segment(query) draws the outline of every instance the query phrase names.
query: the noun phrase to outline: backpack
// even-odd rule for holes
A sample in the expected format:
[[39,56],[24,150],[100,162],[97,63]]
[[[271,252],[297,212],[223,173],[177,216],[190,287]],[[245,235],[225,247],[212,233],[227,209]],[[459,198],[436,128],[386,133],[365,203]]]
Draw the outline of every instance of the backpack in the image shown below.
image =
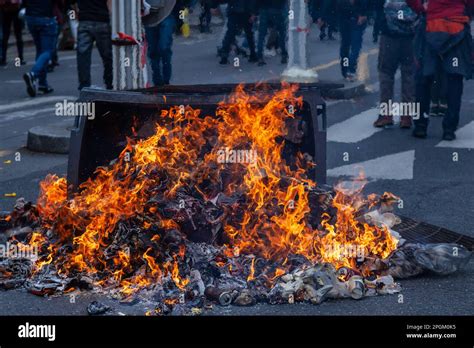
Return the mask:
[[386,19],[388,30],[392,33],[406,35],[414,35],[418,21],[418,16],[408,5],[405,0],[386,0],[384,7],[384,12]]

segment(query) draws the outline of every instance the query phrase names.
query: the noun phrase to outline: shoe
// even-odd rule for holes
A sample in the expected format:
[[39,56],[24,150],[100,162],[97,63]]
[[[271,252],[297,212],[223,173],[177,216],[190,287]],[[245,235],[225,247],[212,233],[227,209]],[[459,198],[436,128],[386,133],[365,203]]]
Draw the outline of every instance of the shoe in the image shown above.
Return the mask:
[[355,82],[356,80],[355,74],[351,73],[347,73],[345,78],[347,82]]
[[219,60],[219,64],[224,65],[230,64],[229,63],[228,58],[226,57],[222,57],[220,61]]
[[55,91],[54,90],[54,89],[48,86],[40,86],[39,88],[38,86],[38,91],[42,93],[43,94],[49,94]]
[[34,76],[30,71],[29,73],[25,73],[23,76],[23,78],[26,84],[27,88],[27,92],[30,96],[31,97],[35,97],[37,93],[37,91],[36,80]]
[[22,58],[20,60],[20,64],[22,65],[26,65],[27,63],[27,61]]
[[401,116],[400,119],[400,128],[405,129],[410,129],[412,125],[412,118],[409,116]]
[[412,134],[412,135],[417,138],[426,138],[427,136],[427,132],[425,128],[417,127],[416,126]]
[[266,65],[266,63],[263,59],[259,59],[257,64],[258,66],[262,66]]
[[392,116],[385,116],[379,115],[377,120],[373,123],[374,127],[379,128],[383,128],[388,126],[392,126],[394,125],[393,118]]
[[282,56],[281,60],[281,64],[287,64],[288,62],[288,57],[289,56],[286,55]]
[[258,61],[258,59],[256,55],[255,54],[251,54],[248,61],[251,63],[259,62]]
[[456,139],[456,136],[454,132],[449,131],[445,131],[443,134],[443,135],[442,139],[446,141],[452,141]]

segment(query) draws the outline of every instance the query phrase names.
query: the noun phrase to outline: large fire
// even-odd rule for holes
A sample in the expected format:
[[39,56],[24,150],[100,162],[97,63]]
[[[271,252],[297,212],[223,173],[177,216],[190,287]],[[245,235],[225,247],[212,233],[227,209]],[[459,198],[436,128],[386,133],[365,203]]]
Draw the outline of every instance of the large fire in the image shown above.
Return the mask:
[[[301,256],[313,263],[329,262],[336,268],[347,267],[365,274],[367,270],[358,268],[357,255],[346,251],[353,247],[367,259],[385,259],[398,245],[387,227],[372,225],[360,221],[357,215],[359,206],[371,201],[362,197],[361,188],[352,191],[338,190],[332,202],[336,217],[324,213],[319,228],[310,224],[310,191],[317,187],[317,183],[307,177],[307,169],[315,165],[301,153],[293,164],[288,164],[282,156],[287,131],[286,122],[296,116],[291,110],[298,110],[303,100],[295,96],[298,86],[286,85],[279,91],[269,94],[248,95],[241,86],[227,100],[220,103],[213,117],[191,107],[174,107],[161,111],[162,122],[157,122],[154,134],[146,139],[130,138],[117,160],[106,167],[98,168],[93,177],[81,185],[79,192],[71,199],[67,200],[67,181],[50,174],[41,184],[41,192],[37,204],[41,227],[29,242],[39,247],[42,256],[36,261],[36,273],[46,265],[53,266],[60,275],[66,276],[72,273],[83,273],[92,277],[98,286],[119,288],[126,295],[171,278],[177,288],[184,291],[190,281],[180,268],[186,257],[187,251],[184,244],[165,252],[160,246],[165,231],[180,230],[180,222],[166,215],[160,207],[160,201],[174,201],[184,208],[189,202],[181,202],[180,193],[184,191],[199,195],[207,202],[215,201],[219,197],[239,196],[239,200],[226,206],[223,215],[217,217],[222,225],[224,251],[217,265],[232,268],[227,259],[241,255],[250,255],[251,261],[246,278],[248,282],[258,277],[259,269],[257,259],[262,258],[277,263],[268,281],[273,282],[290,269],[289,256]],[[218,159],[223,149],[243,150],[255,155],[252,161],[223,161]],[[117,241],[115,231],[128,221],[141,228],[126,241]],[[140,243],[148,245],[145,250],[133,246]]]

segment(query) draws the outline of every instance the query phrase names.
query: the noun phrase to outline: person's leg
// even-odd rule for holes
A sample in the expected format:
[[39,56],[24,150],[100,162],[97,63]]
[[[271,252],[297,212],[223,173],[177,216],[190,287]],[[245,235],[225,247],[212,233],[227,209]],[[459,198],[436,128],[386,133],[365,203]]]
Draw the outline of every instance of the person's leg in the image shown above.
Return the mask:
[[18,17],[19,11],[14,13],[16,14],[15,15],[13,20],[14,32],[16,40],[17,49],[18,57],[19,57],[21,62],[23,63],[24,61],[23,51],[24,45],[22,36],[23,24],[22,20]]
[[237,34],[238,29],[238,14],[237,14],[232,13],[228,14],[227,26],[227,30],[224,37],[221,50],[221,57],[222,59],[221,63],[226,63],[227,61],[231,46],[234,41]]
[[[444,136],[445,140],[454,140],[454,133],[458,128],[463,90],[463,76],[458,74],[447,74],[447,84],[448,86],[446,98],[448,107],[445,116],[443,120],[443,124]],[[453,136],[450,139],[446,139],[446,136]]]
[[341,42],[340,45],[340,56],[341,72],[344,78],[346,77],[349,69],[349,55],[350,49],[351,33],[351,29],[349,19],[341,18],[339,27],[340,29]]
[[35,65],[36,70],[34,70],[35,76],[38,76],[39,88],[48,88],[47,77],[47,68],[48,64],[52,57],[53,52],[56,44],[57,38],[57,27],[56,18],[51,18],[53,19],[41,20],[40,30],[41,50],[40,56],[38,58]]
[[431,97],[431,88],[434,80],[434,76],[422,76],[422,71],[417,71],[416,80],[416,101],[420,104],[419,115],[415,116],[414,120],[415,128],[413,134],[415,137],[424,138],[426,137],[426,133],[429,123],[429,112]]
[[278,11],[275,15],[275,25],[277,29],[278,33],[278,38],[279,46],[281,50],[282,58],[282,63],[285,65],[288,59],[288,53],[286,45],[287,41],[287,31],[288,27],[286,11],[282,12],[278,10],[276,11]]
[[2,50],[1,62],[6,62],[9,39],[11,31],[11,28],[13,20],[13,16],[11,12],[3,12],[3,18],[2,27],[3,33]]
[[249,62],[256,62],[257,60],[256,48],[254,34],[253,29],[253,25],[250,21],[250,14],[245,14],[242,18],[241,26],[243,27],[246,37],[250,52]]
[[111,29],[109,23],[96,22],[95,25],[94,35],[95,37],[97,47],[102,60],[103,64],[104,71],[103,76],[104,83],[107,89],[112,89],[113,79],[113,65],[112,52]]
[[173,37],[173,33],[175,26],[175,20],[173,15],[169,15],[160,25],[159,51],[162,60],[163,72],[163,84],[170,84],[170,81],[172,73],[172,51]]
[[77,67],[79,83],[79,90],[80,90],[86,87],[90,87],[91,83],[91,57],[94,40],[92,30],[92,26],[91,22],[79,22],[78,30],[77,35]]
[[366,25],[358,25],[356,19],[351,19],[351,39],[350,44],[349,69],[350,74],[356,74],[358,61],[360,53],[362,46],[363,37]]
[[160,31],[160,25],[153,27],[145,27],[146,38],[148,45],[148,57],[152,71],[152,81],[155,86],[161,85],[163,84],[163,80],[161,72],[161,58],[159,49]]
[[268,29],[269,13],[268,9],[264,8],[263,7],[260,11],[259,16],[258,37],[257,50],[257,54],[259,61],[263,61],[263,50],[265,39],[266,38]]
[[382,35],[380,39],[378,62],[378,68],[380,88],[380,113],[378,118],[374,123],[374,127],[383,127],[393,125],[393,115],[389,107],[393,101],[394,95],[395,74],[398,67],[399,61],[398,48],[399,44],[396,39],[388,36]]
[[[401,84],[402,102],[413,106],[415,102],[415,62],[412,38],[401,38],[398,53],[400,63],[401,75]],[[416,115],[412,114],[407,115],[401,115],[400,124],[401,128],[411,128],[412,120]]]

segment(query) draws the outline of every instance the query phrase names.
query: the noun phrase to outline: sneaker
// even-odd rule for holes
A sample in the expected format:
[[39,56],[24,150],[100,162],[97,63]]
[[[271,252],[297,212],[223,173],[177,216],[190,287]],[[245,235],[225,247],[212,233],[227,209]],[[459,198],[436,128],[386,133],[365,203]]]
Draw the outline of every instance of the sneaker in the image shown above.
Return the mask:
[[456,136],[454,132],[449,131],[445,131],[443,134],[443,135],[442,139],[446,141],[452,141],[456,139]]
[[23,78],[26,84],[27,88],[27,92],[30,96],[31,97],[35,97],[37,93],[37,91],[36,80],[34,76],[30,71],[29,73],[25,73],[23,76]]
[[37,90],[43,94],[48,94],[54,92],[54,89],[48,86],[39,86]]
[[347,73],[345,79],[347,82],[351,82],[351,83],[356,81],[356,79],[355,74],[351,73]]
[[401,116],[400,119],[400,128],[405,129],[410,129],[412,125],[412,118],[409,116]]
[[412,135],[417,138],[426,138],[427,136],[427,132],[425,128],[417,127],[416,126],[412,134]]
[[263,59],[259,59],[257,64],[258,66],[262,66],[266,65],[266,63]]
[[385,116],[379,115],[377,120],[373,123],[374,127],[379,128],[383,128],[389,126],[393,126],[394,122],[393,121],[393,117],[391,116]]

